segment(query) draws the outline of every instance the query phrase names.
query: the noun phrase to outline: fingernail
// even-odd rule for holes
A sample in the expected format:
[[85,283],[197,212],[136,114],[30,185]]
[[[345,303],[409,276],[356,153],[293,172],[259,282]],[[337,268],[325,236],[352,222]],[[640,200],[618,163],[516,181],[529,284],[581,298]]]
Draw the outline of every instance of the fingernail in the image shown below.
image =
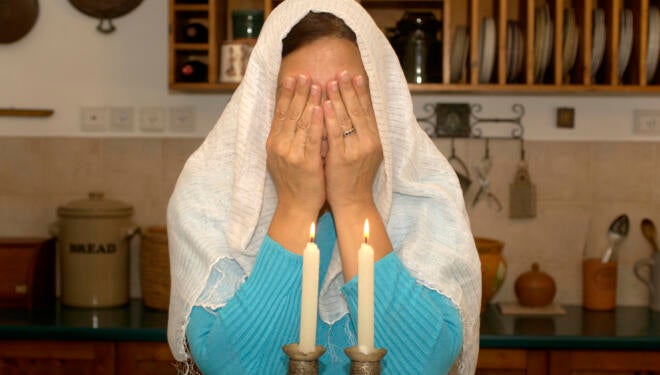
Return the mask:
[[324,105],[326,109],[332,109],[332,102],[330,100],[326,100],[323,104]]
[[364,77],[361,75],[359,75],[355,77],[355,81],[357,86],[362,87],[364,84]]
[[347,71],[343,71],[340,75],[340,77],[343,83],[346,83],[350,81],[350,77]]
[[333,91],[337,91],[338,89],[338,85],[337,81],[331,81],[329,85],[330,86],[330,90]]
[[285,88],[292,89],[294,86],[294,79],[291,77],[287,77],[283,80],[282,84]]
[[307,83],[307,77],[303,75],[299,75],[298,78],[298,83],[304,85]]
[[310,92],[312,95],[317,96],[320,92],[320,87],[318,85],[314,84],[312,86],[311,84]]

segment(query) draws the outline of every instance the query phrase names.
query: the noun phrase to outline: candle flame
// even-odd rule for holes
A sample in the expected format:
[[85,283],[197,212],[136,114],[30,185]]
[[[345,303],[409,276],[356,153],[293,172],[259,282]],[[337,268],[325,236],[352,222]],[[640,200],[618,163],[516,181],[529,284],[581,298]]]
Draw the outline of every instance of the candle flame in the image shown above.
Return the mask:
[[312,222],[310,228],[310,242],[314,242],[315,236],[315,224],[316,223]]
[[365,219],[364,228],[364,233],[363,231],[364,239],[364,243],[367,243],[369,238],[369,224],[368,219]]

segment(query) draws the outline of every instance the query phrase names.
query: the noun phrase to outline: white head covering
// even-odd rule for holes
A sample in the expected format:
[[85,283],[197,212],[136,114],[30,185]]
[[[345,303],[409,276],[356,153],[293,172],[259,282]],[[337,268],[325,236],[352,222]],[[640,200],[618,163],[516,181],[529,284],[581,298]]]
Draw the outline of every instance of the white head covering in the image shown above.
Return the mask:
[[[374,182],[374,198],[398,257],[419,283],[450,298],[459,309],[464,329],[463,349],[453,373],[472,374],[475,370],[479,339],[479,313],[481,298],[481,280],[480,265],[465,208],[461,190],[453,170],[417,123],[407,85],[397,58],[387,39],[366,11],[355,0],[286,0],[274,9],[265,23],[250,58],[245,76],[215,126],[199,149],[189,158],[180,176],[168,207],[168,225],[172,279],[168,329],[168,340],[175,358],[180,361],[186,360],[185,331],[192,305],[220,308],[231,298],[250,272],[275,210],[277,198],[275,187],[266,169],[265,145],[274,111],[277,80],[281,60],[282,40],[296,23],[310,11],[332,13],[341,18],[356,34],[363,63],[368,75],[373,104],[385,157]],[[343,281],[339,253],[335,248],[319,300],[319,315],[326,323],[333,323],[349,311],[340,290]],[[223,278],[201,297],[214,264],[223,259],[239,265],[222,269]]]

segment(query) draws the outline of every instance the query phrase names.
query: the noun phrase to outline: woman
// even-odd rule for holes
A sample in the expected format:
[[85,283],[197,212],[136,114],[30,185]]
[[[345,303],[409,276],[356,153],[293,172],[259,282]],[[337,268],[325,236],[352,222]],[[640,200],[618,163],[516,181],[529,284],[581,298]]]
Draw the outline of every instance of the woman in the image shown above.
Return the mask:
[[318,220],[317,242],[321,251],[318,342],[328,350],[320,360],[321,374],[346,374],[349,362],[342,349],[355,345],[357,250],[362,240],[362,223],[366,217],[371,223],[370,242],[375,250],[375,345],[389,350],[382,363],[384,374],[426,374],[474,372],[478,343],[478,319],[481,287],[479,263],[463,203],[462,194],[453,170],[416,123],[407,86],[397,59],[387,40],[366,12],[354,0],[286,0],[270,14],[252,53],[246,75],[212,132],[185,165],[168,208],[172,274],[172,291],[168,337],[175,359],[184,361],[191,357],[205,374],[285,374],[288,359],[280,347],[298,340],[301,253],[307,241],[310,223]]

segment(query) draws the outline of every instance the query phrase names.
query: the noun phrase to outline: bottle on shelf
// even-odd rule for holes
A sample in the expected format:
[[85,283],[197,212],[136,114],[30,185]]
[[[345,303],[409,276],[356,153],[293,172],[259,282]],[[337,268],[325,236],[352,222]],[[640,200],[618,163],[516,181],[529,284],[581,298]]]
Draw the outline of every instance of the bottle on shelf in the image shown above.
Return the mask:
[[201,61],[193,59],[188,59],[181,64],[178,69],[178,74],[181,81],[186,82],[206,82],[208,77],[208,68],[207,64]]
[[208,28],[203,24],[199,22],[193,21],[185,25],[183,29],[183,41],[190,43],[204,43],[208,42]]

